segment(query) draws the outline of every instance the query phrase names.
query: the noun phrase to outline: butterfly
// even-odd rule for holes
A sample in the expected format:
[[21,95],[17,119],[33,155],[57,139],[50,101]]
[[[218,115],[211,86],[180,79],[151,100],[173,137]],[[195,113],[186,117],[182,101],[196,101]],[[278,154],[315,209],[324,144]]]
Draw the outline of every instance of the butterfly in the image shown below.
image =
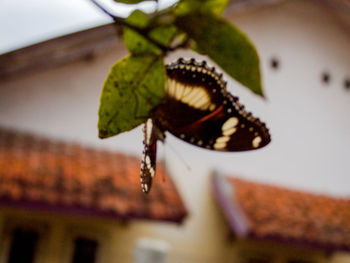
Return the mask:
[[226,89],[226,83],[222,78],[222,74],[218,74],[213,67],[209,67],[205,61],[198,62],[194,59],[186,60],[181,58],[175,62],[166,66],[167,74],[167,82],[165,86],[165,95],[161,104],[153,109],[143,128],[144,142],[143,158],[141,164],[141,181],[142,191],[146,194],[150,191],[156,168],[157,140],[164,142],[166,131],[191,144],[211,150],[232,152],[258,149],[268,144],[271,140],[269,132],[265,124],[244,109],[244,106],[239,103],[238,98],[230,94]]

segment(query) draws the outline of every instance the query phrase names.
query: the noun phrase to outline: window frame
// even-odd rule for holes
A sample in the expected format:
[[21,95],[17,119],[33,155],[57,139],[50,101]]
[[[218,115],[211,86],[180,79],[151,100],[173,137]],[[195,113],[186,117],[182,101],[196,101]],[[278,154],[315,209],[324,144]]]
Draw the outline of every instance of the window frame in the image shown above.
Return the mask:
[[30,219],[23,221],[23,219],[15,218],[6,218],[4,221],[3,228],[1,232],[1,236],[0,241],[1,241],[0,254],[0,262],[8,262],[13,238],[13,232],[17,229],[27,230],[30,231],[34,231],[38,233],[38,239],[34,255],[33,263],[37,263],[42,262],[46,258],[46,254],[48,250],[47,245],[49,241],[49,226],[46,222],[39,220],[32,220]]
[[71,225],[72,226],[67,227],[65,232],[65,236],[64,241],[68,245],[64,247],[64,251],[62,259],[60,262],[65,263],[72,263],[73,257],[74,256],[75,240],[78,238],[84,238],[94,240],[98,243],[96,251],[96,258],[94,263],[103,263],[106,258],[108,244],[110,243],[108,234],[98,230],[96,228],[92,228],[85,226],[84,227]]

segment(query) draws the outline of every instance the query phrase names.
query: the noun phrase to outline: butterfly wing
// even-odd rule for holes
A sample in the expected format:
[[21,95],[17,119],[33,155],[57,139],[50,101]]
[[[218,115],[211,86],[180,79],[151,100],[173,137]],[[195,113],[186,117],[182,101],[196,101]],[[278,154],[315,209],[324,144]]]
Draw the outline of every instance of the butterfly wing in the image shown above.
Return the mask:
[[140,178],[142,190],[144,193],[148,193],[151,188],[156,169],[157,142],[158,138],[152,119],[148,119],[144,125],[143,131],[144,137],[144,147],[143,156],[141,164],[141,169]]
[[209,68],[205,62],[199,63],[193,60],[187,61],[181,59],[175,63],[168,66],[167,69],[168,77],[166,89],[166,95],[163,103],[155,109],[154,113],[156,125],[170,132],[181,139],[197,146],[220,151],[243,151],[257,149],[267,145],[270,141],[270,134],[264,123],[244,110],[244,106],[239,103],[237,98],[228,93],[226,89],[226,84],[222,79],[222,75],[217,74],[214,68]]

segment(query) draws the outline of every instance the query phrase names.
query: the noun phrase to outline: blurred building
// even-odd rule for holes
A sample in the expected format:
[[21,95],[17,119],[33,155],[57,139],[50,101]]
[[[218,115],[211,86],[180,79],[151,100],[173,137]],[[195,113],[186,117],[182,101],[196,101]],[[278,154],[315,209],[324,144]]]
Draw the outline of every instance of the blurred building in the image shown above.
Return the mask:
[[[263,80],[267,103],[256,97],[227,76],[229,89],[251,110],[268,124],[272,134],[272,143],[262,150],[240,154],[216,153],[196,148],[168,136],[166,144],[171,144],[189,164],[191,171],[175,155],[163,154],[165,168],[160,168],[152,193],[146,197],[140,192],[138,155],[142,152],[142,138],[140,128],[104,141],[97,139],[97,112],[101,88],[111,66],[127,53],[121,39],[116,36],[114,25],[107,25],[60,37],[0,56],[0,190],[1,262],[24,262],[18,255],[33,255],[32,259],[25,262],[171,262],[250,262],[261,263],[350,262],[349,249],[349,209],[350,183],[348,159],[350,155],[350,120],[348,116],[350,101],[349,1],[232,1],[224,15],[249,35],[260,53]],[[167,58],[169,62],[180,56],[204,58],[189,51],[179,51]],[[233,174],[242,177],[226,178],[220,174]],[[213,168],[219,171],[217,175],[211,176]]]
[[[166,175],[164,168],[159,163],[157,182],[149,195],[144,195],[140,190],[139,170],[140,162],[138,158],[80,146],[76,144],[52,140],[28,134],[1,129],[0,134],[0,219],[2,229],[1,240],[1,262],[128,262],[128,247],[124,246],[133,234],[128,225],[141,220],[176,223],[180,224],[186,215],[186,209],[170,177]],[[143,233],[142,227],[138,229],[139,233]]]
[[322,195],[317,195],[274,186],[255,183],[232,177],[215,174],[213,178],[213,188],[215,196],[232,232],[235,251],[244,262],[328,262],[333,260],[334,253],[341,251],[350,251],[350,245],[349,241],[350,229],[349,221],[350,217],[350,199],[333,198]]

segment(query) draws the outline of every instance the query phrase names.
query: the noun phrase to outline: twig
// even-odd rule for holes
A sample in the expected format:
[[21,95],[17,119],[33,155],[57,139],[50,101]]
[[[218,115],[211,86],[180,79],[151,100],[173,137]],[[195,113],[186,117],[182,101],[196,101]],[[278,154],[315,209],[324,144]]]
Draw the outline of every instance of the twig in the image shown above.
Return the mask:
[[102,11],[113,19],[116,24],[121,25],[133,30],[141,35],[147,40],[151,43],[159,48],[163,53],[167,53],[169,50],[169,48],[159,43],[148,36],[149,31],[147,28],[145,29],[140,28],[133,25],[129,23],[124,19],[116,16],[112,14],[102,6],[95,0],[91,0],[92,3],[96,6]]

